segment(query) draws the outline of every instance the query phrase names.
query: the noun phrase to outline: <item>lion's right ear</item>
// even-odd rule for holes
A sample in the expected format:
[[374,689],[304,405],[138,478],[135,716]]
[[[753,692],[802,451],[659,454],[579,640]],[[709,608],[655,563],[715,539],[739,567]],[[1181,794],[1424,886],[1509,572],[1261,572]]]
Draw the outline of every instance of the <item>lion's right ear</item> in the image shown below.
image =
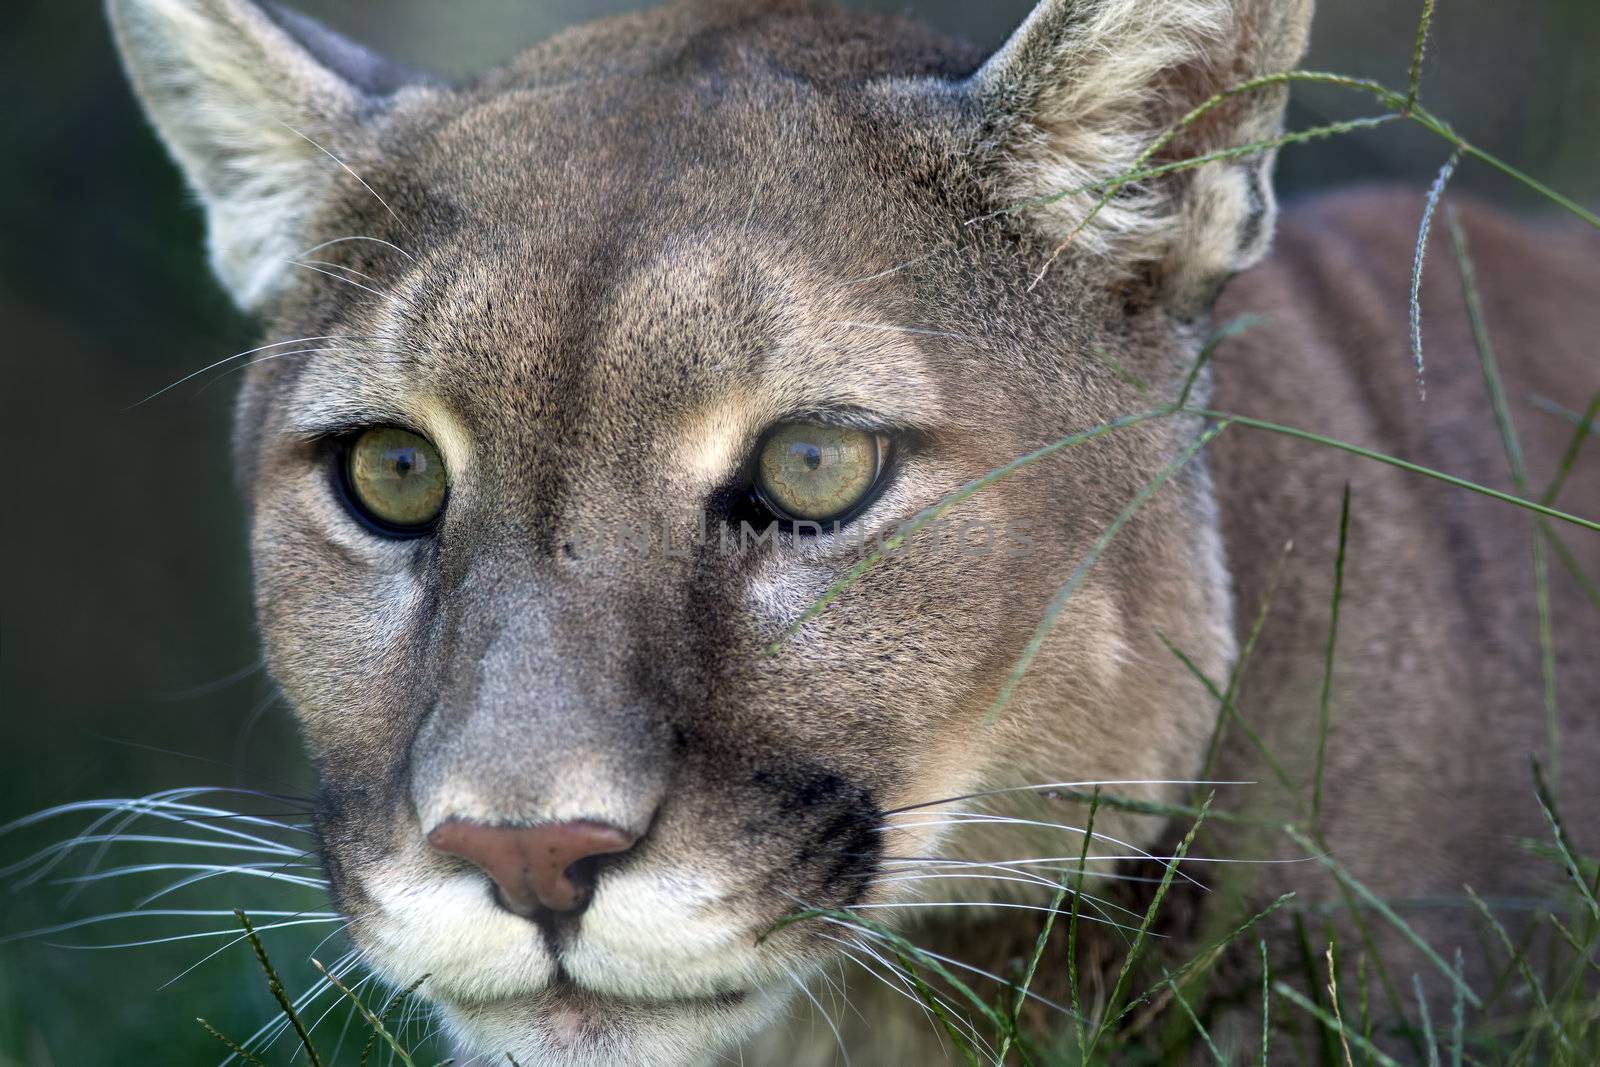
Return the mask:
[[365,123],[382,99],[417,78],[300,15],[259,6],[251,0],[108,0],[110,18],[126,68],[152,122],[207,211],[209,256],[216,273],[242,309],[256,309],[283,285],[291,258],[302,248],[308,220],[342,170],[336,159],[368,142]]

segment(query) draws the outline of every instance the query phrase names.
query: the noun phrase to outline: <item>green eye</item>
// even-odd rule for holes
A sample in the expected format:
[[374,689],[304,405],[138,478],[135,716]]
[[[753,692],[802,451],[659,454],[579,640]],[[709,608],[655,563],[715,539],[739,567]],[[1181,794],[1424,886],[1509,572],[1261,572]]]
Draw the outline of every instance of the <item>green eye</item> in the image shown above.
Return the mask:
[[780,425],[763,441],[757,463],[756,490],[763,502],[778,516],[787,520],[819,523],[842,518],[858,506],[877,485],[886,449],[882,436],[851,428],[815,423],[796,422]]
[[361,432],[348,446],[344,472],[347,494],[356,512],[381,532],[394,536],[416,536],[426,532],[442,512],[447,492],[446,470],[438,451],[429,441],[411,432],[396,428],[374,428]]

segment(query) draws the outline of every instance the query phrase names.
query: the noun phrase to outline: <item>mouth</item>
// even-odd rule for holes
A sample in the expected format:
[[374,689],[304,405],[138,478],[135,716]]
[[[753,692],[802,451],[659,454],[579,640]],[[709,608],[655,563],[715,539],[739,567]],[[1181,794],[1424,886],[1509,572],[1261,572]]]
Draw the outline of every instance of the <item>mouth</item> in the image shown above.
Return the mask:
[[623,1017],[636,1018],[642,1014],[663,1013],[714,1013],[739,1007],[752,993],[747,989],[738,989],[702,995],[658,998],[631,997],[598,991],[582,985],[561,972],[543,989],[531,996],[504,998],[490,1001],[446,1002],[458,1010],[492,1010],[497,1007],[534,1005],[552,1017],[561,1015],[589,1026],[600,1026]]
[[655,999],[596,992],[561,974],[536,994],[491,1001],[440,1003],[464,1047],[493,1057],[513,1053],[514,1061],[522,1064],[571,1065],[605,1062],[609,1064],[694,1067],[707,1062],[723,1046],[749,1032],[770,1015],[775,1003],[759,989],[743,989],[698,996]]

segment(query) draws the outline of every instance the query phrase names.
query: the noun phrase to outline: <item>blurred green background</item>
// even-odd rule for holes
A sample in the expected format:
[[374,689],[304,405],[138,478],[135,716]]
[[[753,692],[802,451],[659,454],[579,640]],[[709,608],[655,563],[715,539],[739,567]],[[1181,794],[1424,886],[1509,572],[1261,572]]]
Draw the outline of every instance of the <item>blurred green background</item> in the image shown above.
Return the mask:
[[[0,436],[8,496],[3,521],[5,580],[0,622],[0,822],[59,802],[205,784],[304,792],[310,785],[287,714],[259,671],[248,605],[245,541],[226,450],[233,378],[187,385],[139,407],[135,402],[190,371],[252,344],[252,331],[214,287],[202,261],[200,218],[125,88],[98,5],[88,0],[8,0],[0,50],[0,141],[8,161],[0,170]],[[241,945],[161,991],[157,988],[223,941],[192,939],[148,948],[89,951],[64,948],[228,927],[228,919],[119,921],[0,945],[0,1064],[216,1063],[223,1050],[191,1021],[202,1014],[238,1038],[271,1016],[271,1004]],[[1446,0],[1427,63],[1425,99],[1465,135],[1589,205],[1600,201],[1600,5],[1593,0]],[[616,0],[302,0],[294,5],[407,62],[451,76],[467,76],[568,23],[638,5]],[[1402,180],[1422,194],[1447,152],[1419,129],[1394,128],[1286,152],[1281,185],[1291,198],[1348,181]],[[1404,82],[1418,0],[1323,0],[1310,67]],[[130,906],[147,886],[129,880],[65,901],[66,886],[0,889],[0,936]],[[1027,0],[891,0],[871,6],[911,13],[986,43],[996,43],[1025,15]],[[315,894],[209,883],[186,897],[189,906],[319,908]],[[0,838],[0,868],[84,825],[82,817]],[[1293,104],[1291,126],[1359,114],[1367,102],[1313,92]],[[1464,166],[1456,187],[1530,210],[1527,198],[1487,168]],[[304,957],[327,930],[268,938],[297,988],[309,979]],[[107,857],[120,865],[149,858],[127,848]]]

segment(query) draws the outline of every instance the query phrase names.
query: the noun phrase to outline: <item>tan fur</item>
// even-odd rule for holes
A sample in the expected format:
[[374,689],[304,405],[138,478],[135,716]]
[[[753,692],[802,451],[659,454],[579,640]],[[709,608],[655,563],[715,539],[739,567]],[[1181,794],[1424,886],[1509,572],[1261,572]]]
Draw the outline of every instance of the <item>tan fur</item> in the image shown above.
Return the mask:
[[[1212,302],[1227,276],[1263,257],[1274,221],[1269,152],[1131,186],[1075,238],[1093,195],[1011,212],[1023,200],[1114,176],[1185,111],[1240,80],[1295,63],[1311,16],[1306,0],[1048,0],[994,58],[906,23],[790,3],[687,2],[570,31],[467,87],[410,82],[353,46],[239,0],[110,0],[134,83],[208,210],[219,276],[280,337],[317,347],[254,365],[240,402],[236,446],[251,505],[258,612],[272,671],[294,704],[320,775],[322,856],[358,944],[387,981],[423,986],[468,1054],[542,1065],[707,1063],[720,1052],[767,1064],[829,1063],[833,1033],[779,1022],[796,989],[839,961],[838,928],[816,919],[761,936],[799,907],[857,908],[970,965],[1010,975],[1039,930],[1034,911],[958,904],[1041,904],[1050,887],[1008,879],[900,880],[932,858],[990,863],[1078,853],[1088,782],[1135,801],[1188,803],[1213,733],[1216,703],[1165,644],[1224,681],[1287,541],[1294,540],[1237,704],[1292,776],[1285,794],[1234,728],[1221,753],[1218,805],[1233,814],[1300,819],[1313,766],[1340,491],[1352,483],[1352,523],[1327,759],[1325,826],[1334,853],[1381,895],[1549,892],[1513,838],[1539,833],[1525,759],[1545,746],[1526,513],[1292,439],[1235,426],[1152,497],[1086,572],[1006,708],[990,710],[1048,606],[1116,516],[1202,429],[1198,417],[1151,419],[1064,450],[971,496],[951,516],[1009,536],[974,554],[948,528],[911,537],[769,655],[764,650],[885,537],[962,486],[1048,443],[1170,400],[1215,324],[1252,310],[1267,321],[1221,348],[1190,399],[1322,432],[1495,486],[1507,484],[1452,272],[1436,259],[1425,290],[1430,400],[1418,402],[1404,340],[1405,274],[1420,195],[1369,192],[1292,212],[1275,254]],[[1474,207],[1465,214],[1535,484],[1548,474],[1572,428],[1521,404],[1533,392],[1579,407],[1596,388],[1600,243],[1592,232],[1528,232]],[[731,556],[714,545],[746,513],[750,449],[775,422],[825,416],[896,438],[892,474],[847,536],[793,534]],[[595,818],[643,837],[601,868],[588,912],[532,924],[496,906],[485,875],[425,841],[448,818],[515,824]],[[401,425],[435,440],[450,472],[450,499],[438,530],[411,542],[377,537],[340,503],[330,439],[372,425]],[[1594,826],[1600,746],[1592,610],[1556,571],[1564,792],[1572,826]],[[1311,907],[1338,894],[1315,863],[1240,868],[1208,896],[1177,888],[1164,929],[1176,954],[1288,886]],[[941,1062],[941,1039],[907,998],[857,972],[841,1033],[857,1064]],[[1269,138],[1282,120],[1279,90],[1232,99],[1157,156],[1157,162]],[[1124,873],[1171,846],[1182,825],[1110,805],[1096,813],[1096,871]],[[1245,834],[1234,821],[1195,845],[1210,857],[1304,859],[1280,834]],[[690,549],[609,552],[602,536],[639,523]],[[1102,990],[1120,942],[1087,929],[1084,980]],[[1579,466],[1559,505],[1600,515],[1593,468]],[[1418,918],[1447,949],[1465,937],[1457,912]],[[1092,880],[1098,907],[1139,907],[1140,894]],[[1568,530],[1565,543],[1593,574],[1600,538]],[[947,797],[1047,783],[1081,784],[918,807]]]

